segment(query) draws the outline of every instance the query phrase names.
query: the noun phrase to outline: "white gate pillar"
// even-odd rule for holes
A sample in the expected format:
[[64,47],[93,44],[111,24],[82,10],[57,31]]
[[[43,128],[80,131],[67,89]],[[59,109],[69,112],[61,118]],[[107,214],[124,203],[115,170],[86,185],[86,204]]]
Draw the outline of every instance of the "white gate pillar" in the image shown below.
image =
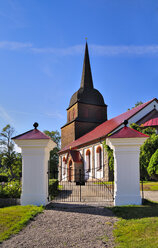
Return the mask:
[[42,205],[46,205],[48,202],[48,163],[50,151],[57,145],[49,137],[37,129],[37,123],[33,125],[35,125],[35,129],[29,131],[23,134],[17,136],[13,138],[15,142],[22,150],[22,186],[21,205],[30,205],[30,204],[39,206]]
[[107,140],[107,144],[113,149],[114,157],[114,206],[129,205],[140,205],[142,202],[140,194],[140,186],[139,181],[140,183],[139,160],[140,146],[144,143],[148,136],[141,133],[135,130],[125,126],[125,127],[109,137]]

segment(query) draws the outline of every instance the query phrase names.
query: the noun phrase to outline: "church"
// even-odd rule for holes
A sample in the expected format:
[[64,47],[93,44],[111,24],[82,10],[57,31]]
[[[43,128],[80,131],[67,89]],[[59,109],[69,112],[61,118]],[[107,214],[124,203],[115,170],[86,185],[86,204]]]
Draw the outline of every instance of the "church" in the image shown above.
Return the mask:
[[108,155],[104,145],[108,136],[119,131],[124,125],[124,121],[128,120],[128,126],[132,123],[136,123],[144,127],[155,127],[158,133],[158,99],[155,98],[109,120],[107,116],[107,106],[102,95],[98,90],[94,88],[91,70],[88,48],[88,44],[86,43],[80,88],[72,95],[67,111],[67,121],[65,125],[61,127],[61,149],[59,152],[59,181],[63,181],[76,182],[82,179],[86,181],[94,179],[107,181],[112,180],[112,177],[108,162]]

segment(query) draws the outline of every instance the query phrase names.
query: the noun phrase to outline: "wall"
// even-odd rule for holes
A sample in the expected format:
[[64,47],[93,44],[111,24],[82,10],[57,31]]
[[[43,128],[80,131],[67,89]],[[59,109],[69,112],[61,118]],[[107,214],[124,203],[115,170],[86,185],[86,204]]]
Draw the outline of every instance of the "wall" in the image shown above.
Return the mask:
[[69,124],[70,125],[65,126],[62,128],[61,129],[61,149],[72,142],[73,141],[75,140],[75,123],[73,122]]

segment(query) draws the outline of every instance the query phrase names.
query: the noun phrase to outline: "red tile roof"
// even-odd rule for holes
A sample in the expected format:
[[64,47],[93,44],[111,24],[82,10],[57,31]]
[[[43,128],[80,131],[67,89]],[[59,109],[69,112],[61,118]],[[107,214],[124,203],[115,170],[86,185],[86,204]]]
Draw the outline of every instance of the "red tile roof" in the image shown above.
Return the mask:
[[123,128],[119,130],[115,133],[108,137],[111,138],[136,138],[145,137],[149,137],[149,136],[133,129],[128,127],[123,127]]
[[39,139],[50,139],[50,137],[45,134],[37,129],[31,129],[33,130],[29,130],[29,131],[14,137],[11,139],[22,140],[29,140],[34,139],[32,140]]
[[124,120],[128,120],[129,119],[145,107],[149,104],[155,100],[158,101],[156,98],[153,99],[132,109],[116,117],[106,121],[88,133],[84,135],[78,139],[72,142],[68,145],[61,149],[59,153],[65,152],[69,150],[71,145],[72,150],[74,147],[74,149],[84,144],[84,145],[92,141],[105,137],[110,133],[120,126],[122,123],[123,125]]
[[156,118],[150,119],[150,120],[142,124],[141,123],[141,127],[147,127],[158,126],[158,117]]
[[75,150],[70,150],[70,154],[74,162],[79,162],[77,163],[82,162],[82,160],[80,152]]

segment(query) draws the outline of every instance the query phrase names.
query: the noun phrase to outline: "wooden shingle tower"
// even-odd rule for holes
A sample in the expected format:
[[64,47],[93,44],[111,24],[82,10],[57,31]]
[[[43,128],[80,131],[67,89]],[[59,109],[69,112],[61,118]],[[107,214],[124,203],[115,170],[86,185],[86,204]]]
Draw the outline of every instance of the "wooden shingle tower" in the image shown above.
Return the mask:
[[69,106],[67,109],[67,122],[61,129],[61,148],[65,147],[70,143],[93,129],[102,123],[107,120],[107,106],[104,102],[103,97],[99,91],[94,88],[93,83],[91,70],[89,57],[88,46],[86,41],[84,60],[80,89],[74,93],[71,98]]

